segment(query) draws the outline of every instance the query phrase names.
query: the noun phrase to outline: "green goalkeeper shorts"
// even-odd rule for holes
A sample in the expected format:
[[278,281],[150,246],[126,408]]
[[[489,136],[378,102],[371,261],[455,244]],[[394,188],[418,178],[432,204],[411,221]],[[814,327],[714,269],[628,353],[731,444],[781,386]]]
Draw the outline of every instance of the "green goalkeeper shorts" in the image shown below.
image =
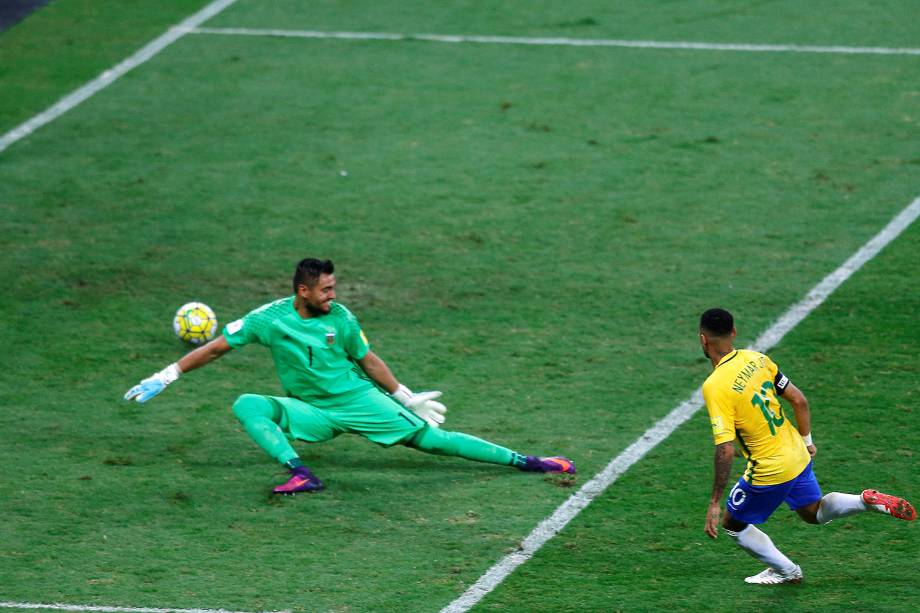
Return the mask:
[[377,388],[350,393],[309,403],[294,397],[266,397],[281,410],[280,426],[289,438],[310,442],[326,441],[344,433],[358,434],[381,446],[391,446],[409,439],[426,425],[425,421]]

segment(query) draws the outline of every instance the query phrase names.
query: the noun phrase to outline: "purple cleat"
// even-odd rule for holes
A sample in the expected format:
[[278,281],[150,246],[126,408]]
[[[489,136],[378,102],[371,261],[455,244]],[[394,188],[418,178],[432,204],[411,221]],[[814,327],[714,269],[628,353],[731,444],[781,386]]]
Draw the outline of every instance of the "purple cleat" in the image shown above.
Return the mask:
[[524,466],[519,468],[524,471],[550,473],[559,473],[576,474],[576,469],[574,463],[570,460],[562,456],[543,457],[531,456],[526,456]]
[[302,467],[294,470],[290,479],[283,484],[276,487],[272,490],[274,494],[291,495],[300,492],[315,492],[324,489],[325,486],[321,480],[311,473],[309,469]]

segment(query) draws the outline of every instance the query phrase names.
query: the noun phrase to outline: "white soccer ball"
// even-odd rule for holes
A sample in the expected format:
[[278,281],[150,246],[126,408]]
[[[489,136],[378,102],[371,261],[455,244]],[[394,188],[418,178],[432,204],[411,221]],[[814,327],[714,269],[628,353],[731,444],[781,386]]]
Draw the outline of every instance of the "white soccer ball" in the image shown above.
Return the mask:
[[173,321],[173,328],[176,334],[181,340],[194,345],[201,345],[212,339],[217,332],[218,320],[213,310],[205,304],[200,302],[191,302],[181,306],[177,311]]

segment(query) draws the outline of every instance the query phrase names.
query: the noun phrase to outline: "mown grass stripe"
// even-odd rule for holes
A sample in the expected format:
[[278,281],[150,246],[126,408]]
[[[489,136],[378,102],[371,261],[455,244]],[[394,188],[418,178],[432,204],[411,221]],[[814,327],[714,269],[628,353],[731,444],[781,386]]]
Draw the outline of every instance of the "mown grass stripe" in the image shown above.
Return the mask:
[[167,47],[185,35],[193,28],[203,23],[234,4],[237,0],[215,0],[203,8],[149,43],[132,55],[59,100],[49,108],[16,127],[0,137],[0,152],[66,113],[111,84],[130,71],[151,59]]

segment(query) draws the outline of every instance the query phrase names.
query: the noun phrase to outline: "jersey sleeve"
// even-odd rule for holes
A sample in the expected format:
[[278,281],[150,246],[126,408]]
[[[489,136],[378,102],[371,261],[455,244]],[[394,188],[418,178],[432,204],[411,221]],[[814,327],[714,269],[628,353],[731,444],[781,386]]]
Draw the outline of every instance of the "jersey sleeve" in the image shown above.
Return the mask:
[[238,349],[248,344],[253,343],[264,344],[262,332],[265,328],[264,316],[262,314],[262,308],[251,312],[242,318],[229,323],[225,326],[222,332],[229,345],[234,349]]
[[769,370],[774,376],[773,382],[777,395],[782,396],[790,383],[790,380],[780,371],[778,366],[768,357],[765,356]]
[[734,412],[730,404],[723,399],[716,388],[707,381],[703,386],[702,390],[709,417],[715,444],[718,445],[735,439]]
[[370,349],[369,343],[356,317],[349,311],[343,309],[344,313],[344,320],[342,324],[344,343],[344,348],[347,354],[355,360],[360,360],[364,358]]

